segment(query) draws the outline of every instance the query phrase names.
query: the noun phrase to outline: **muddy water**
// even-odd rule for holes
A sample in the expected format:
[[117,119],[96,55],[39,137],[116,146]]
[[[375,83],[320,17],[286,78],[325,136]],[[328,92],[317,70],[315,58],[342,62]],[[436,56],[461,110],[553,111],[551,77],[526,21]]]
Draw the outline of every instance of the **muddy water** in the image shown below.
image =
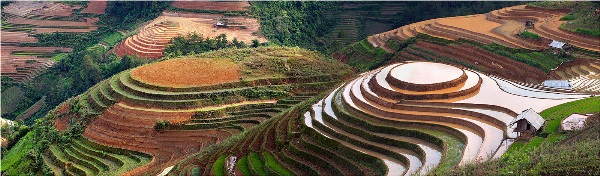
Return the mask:
[[[402,114],[423,115],[427,115],[462,119],[471,122],[483,128],[484,132],[484,140],[477,155],[477,160],[488,160],[489,156],[493,154],[501,142],[504,137],[503,129],[500,129],[490,124],[485,121],[480,121],[477,119],[472,117],[461,115],[444,113],[428,112],[408,111],[404,110],[400,110],[382,107],[375,104],[366,100],[370,104],[373,106],[386,111],[391,112]],[[375,94],[369,90],[367,85],[365,86],[366,82],[363,82],[362,87],[367,91],[366,93]],[[354,87],[352,92],[356,95],[361,93],[356,93]],[[353,87],[357,86],[361,86],[357,83]],[[357,91],[360,92],[360,89]]]
[[459,68],[440,63],[422,62],[413,62],[396,66],[390,70],[391,76],[401,81],[416,84],[430,84],[446,82],[454,80],[459,78],[464,72]]
[[457,101],[457,103],[464,103],[483,104],[496,105],[500,106],[505,107],[515,112],[521,112],[526,109],[533,108],[536,112],[540,112],[547,108],[551,107],[568,102],[573,101],[578,99],[546,99],[532,98],[515,95],[505,92],[501,90],[493,79],[485,75],[481,74],[480,75],[483,81],[478,94],[470,98],[463,100]]
[[[472,111],[477,112],[488,115],[497,119],[498,119],[503,122],[507,125],[515,118],[513,117],[508,114],[501,112],[492,110],[482,109],[462,108],[453,108],[456,109],[460,109]],[[506,126],[506,136],[509,138],[515,138],[519,135],[518,134],[517,132],[513,132],[514,128],[509,126]]]
[[[362,77],[360,77],[347,84],[344,88],[343,95],[344,101],[348,103],[351,106],[348,108],[353,108],[370,114],[375,117],[390,120],[411,122],[415,122],[435,124],[446,126],[454,128],[466,136],[466,140],[467,139],[461,162],[462,163],[476,159],[479,149],[480,145],[482,144],[483,140],[478,134],[470,129],[463,126],[458,125],[449,123],[428,121],[429,122],[419,121],[415,121],[405,120],[377,115],[356,106],[350,97],[352,87],[358,82],[361,81]],[[356,97],[369,104],[371,104],[366,101],[362,95],[358,94]]]
[[497,159],[501,157],[503,157],[502,156],[514,142],[514,139],[506,139],[504,140],[503,140],[496,153],[494,154],[493,159]]
[[[394,67],[401,64],[395,64],[384,68],[378,73],[376,73],[375,78],[378,84],[387,89],[406,94],[412,94],[416,95],[423,94],[440,94],[444,93],[455,92],[468,89],[473,87],[477,85],[479,78],[478,74],[475,73],[467,70],[465,70],[465,72],[468,78],[465,82],[454,87],[443,89],[438,90],[421,92],[411,91],[400,89],[390,85],[385,79],[388,73],[393,70],[393,66]],[[426,80],[427,78],[423,79]]]
[[500,89],[508,93],[515,95],[540,99],[578,99],[588,97],[590,95],[584,94],[562,93],[558,92],[551,92],[532,88],[519,85],[501,79],[495,78],[491,78],[496,81]]
[[[395,159],[382,154],[365,149],[352,144],[342,140],[330,136],[319,129],[318,128],[314,128],[312,124],[312,117],[309,111],[304,114],[305,119],[304,120],[308,127],[315,129],[318,132],[326,137],[334,140],[339,142],[344,145],[357,151],[373,156],[381,159],[385,163],[388,168],[387,176],[396,176],[403,175],[405,174],[407,170],[403,163]],[[313,105],[313,110],[315,110],[320,109],[321,103],[316,103],[318,104]]]
[[[431,143],[415,138],[394,135],[382,133],[378,133],[372,132],[372,134],[379,136],[397,140],[404,141],[418,145],[422,149],[424,150],[425,154],[425,163],[421,167],[420,174],[424,175],[428,172],[428,168],[434,168],[440,163],[442,154],[440,148]],[[335,114],[332,106],[333,102],[333,98],[335,94],[339,89],[339,88],[330,93],[325,99],[323,103],[324,107],[323,108],[324,112],[333,118],[339,120]],[[365,129],[348,123],[348,122],[343,121],[341,122],[363,131],[369,131]],[[411,169],[417,166],[413,166],[415,162],[411,161]],[[408,173],[413,173],[410,169]]]
[[[400,110],[394,109],[396,113],[397,112],[405,114],[423,115],[440,116],[450,117],[457,118],[470,119],[478,121],[494,127],[503,128],[495,125],[486,121],[478,120],[480,119],[470,116],[458,114],[446,113],[430,112],[416,111]],[[368,94],[378,96],[373,92],[371,91],[367,84],[367,81],[371,78],[369,77],[373,75],[368,75],[363,81],[362,85],[361,85],[366,92],[360,92],[362,93],[366,93]],[[368,100],[372,105],[376,106],[381,109],[386,107],[384,107],[374,102],[371,102]],[[394,103],[396,101],[385,100],[390,103]]]

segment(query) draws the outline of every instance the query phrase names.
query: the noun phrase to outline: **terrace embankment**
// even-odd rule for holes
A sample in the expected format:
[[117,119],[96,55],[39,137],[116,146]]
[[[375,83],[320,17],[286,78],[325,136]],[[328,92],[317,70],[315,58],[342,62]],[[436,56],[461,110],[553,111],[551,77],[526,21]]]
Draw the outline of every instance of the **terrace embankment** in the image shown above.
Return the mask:
[[[543,109],[589,96],[585,94],[553,92],[522,87],[522,91],[507,88],[503,81],[492,78],[472,70],[465,70],[443,64],[427,62],[405,62],[391,65],[362,74],[362,76],[333,92],[329,96],[313,106],[312,110],[305,115],[306,125],[319,133],[340,142],[344,141],[361,144],[351,148],[384,160],[389,169],[388,174],[404,174],[436,172],[436,170],[443,170],[443,165],[448,165],[448,158],[428,158],[436,151],[425,146],[439,146],[437,151],[449,155],[448,146],[435,137],[417,136],[412,133],[392,133],[386,130],[387,135],[382,136],[373,133],[372,128],[364,129],[356,128],[362,121],[352,120],[351,116],[367,117],[368,121],[391,121],[416,124],[435,127],[433,129],[455,135],[466,144],[462,149],[461,161],[453,160],[454,164],[484,161],[504,150],[497,150],[505,139],[517,137],[508,124],[522,109],[533,108],[539,112]],[[426,141],[432,144],[419,143],[412,140],[401,140],[393,143],[394,136],[411,137]],[[345,106],[351,113],[347,114],[340,111],[339,106]],[[405,148],[414,154],[392,149],[396,147]],[[431,68],[438,68],[436,71],[427,72]],[[357,141],[364,141],[364,145]],[[334,99],[337,95],[339,100]]]
[[[243,16],[227,16],[220,14],[165,11],[157,18],[142,28],[139,33],[123,41],[116,46],[114,52],[121,57],[125,55],[137,55],[144,58],[156,59],[163,56],[163,52],[170,39],[179,36],[184,36],[191,33],[195,33],[208,38],[213,38],[221,34],[225,34],[230,41],[235,38],[239,41],[249,44],[254,40],[261,42],[268,41],[263,37],[256,35],[259,30],[259,24],[256,19]],[[174,2],[174,4],[185,3],[206,3],[204,2]],[[222,24],[228,25],[217,25],[217,23]]]
[[[335,85],[354,74],[350,68],[330,58],[325,58],[317,53],[297,48],[275,47],[260,47],[256,48],[222,50],[158,62],[122,72],[98,84],[76,98],[68,108],[79,107],[84,110],[59,115],[55,121],[61,130],[68,130],[73,127],[72,122],[63,120],[72,118],[76,121],[82,121],[86,126],[82,136],[97,144],[145,153],[152,156],[152,160],[140,167],[128,169],[124,174],[139,175],[146,173],[154,173],[179,161],[211,145],[217,144],[231,136],[242,132],[251,130],[256,126],[279,116],[288,109],[318,93]],[[101,173],[104,169],[81,165],[82,170],[87,173]],[[92,116],[88,122],[83,116]],[[285,64],[281,58],[286,58]]]

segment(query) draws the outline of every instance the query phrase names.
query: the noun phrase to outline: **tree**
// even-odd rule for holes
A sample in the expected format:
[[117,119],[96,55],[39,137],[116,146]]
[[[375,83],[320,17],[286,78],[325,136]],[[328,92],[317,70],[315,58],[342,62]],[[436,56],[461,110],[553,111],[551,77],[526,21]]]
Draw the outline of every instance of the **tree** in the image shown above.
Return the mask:
[[257,39],[253,39],[252,42],[252,47],[256,48],[256,47],[260,46],[260,44],[258,40]]
[[103,79],[102,75],[102,71],[96,63],[92,60],[90,56],[86,55],[85,57],[84,55],[84,62],[82,63],[81,70],[79,74],[83,83],[84,84],[90,86],[95,84]]

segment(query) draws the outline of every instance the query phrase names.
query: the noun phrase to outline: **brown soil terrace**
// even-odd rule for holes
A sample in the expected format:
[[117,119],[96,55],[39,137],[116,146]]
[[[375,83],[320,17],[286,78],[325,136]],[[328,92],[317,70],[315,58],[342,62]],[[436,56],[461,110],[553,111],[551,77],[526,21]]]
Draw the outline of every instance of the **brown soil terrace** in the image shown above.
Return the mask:
[[[232,40],[235,38],[250,45],[255,38],[261,42],[268,41],[263,37],[253,34],[259,30],[259,24],[257,19],[245,17],[232,17],[219,14],[186,13],[176,12],[163,12],[163,14],[142,28],[138,34],[128,38],[116,46],[114,52],[121,57],[125,55],[137,55],[144,58],[152,58],[154,59],[162,57],[163,51],[170,39],[179,36],[184,36],[190,33],[196,33],[201,35],[206,38],[213,38],[221,34],[225,34],[228,40]],[[234,23],[237,25],[231,25],[227,28],[218,28],[214,25],[222,18],[228,19],[229,23]],[[167,23],[174,25],[165,25]]]
[[[374,47],[380,47],[389,52],[394,52],[385,45],[385,41],[389,39],[405,40],[418,34],[422,33],[450,40],[455,40],[461,38],[475,41],[486,44],[496,43],[513,48],[522,48],[534,50],[540,50],[549,48],[548,44],[553,40],[563,41],[582,48],[600,52],[600,38],[588,36],[563,30],[558,27],[566,21],[559,21],[560,18],[568,13],[568,10],[551,10],[532,7],[524,5],[520,5],[492,11],[486,14],[442,18],[423,21],[403,26],[399,28],[386,32],[369,36],[368,40]],[[543,39],[539,41],[524,39],[516,35],[526,30],[524,25],[526,20],[536,21],[535,28],[529,30],[540,35]]]
[[43,70],[52,66],[54,62],[45,58],[37,58],[37,56],[20,56],[12,55],[11,53],[16,51],[31,52],[53,53],[57,50],[64,52],[72,52],[72,48],[54,47],[29,47],[7,46],[3,46],[0,55],[1,75],[6,76],[12,78],[17,81],[22,81],[30,79],[40,74]]
[[104,14],[107,6],[107,1],[105,0],[91,0],[87,5],[87,7],[83,10],[80,12],[85,13],[102,14]]
[[231,2],[223,1],[219,2],[209,1],[187,1],[177,0],[172,3],[173,8],[174,7],[184,9],[210,10],[221,11],[247,11],[250,6],[249,2],[247,1],[235,1]]
[[131,72],[131,77],[142,82],[154,85],[169,87],[193,87],[217,84],[231,82],[239,81],[239,66],[230,59],[205,59],[189,58],[187,59],[177,59],[169,60],[136,68]]

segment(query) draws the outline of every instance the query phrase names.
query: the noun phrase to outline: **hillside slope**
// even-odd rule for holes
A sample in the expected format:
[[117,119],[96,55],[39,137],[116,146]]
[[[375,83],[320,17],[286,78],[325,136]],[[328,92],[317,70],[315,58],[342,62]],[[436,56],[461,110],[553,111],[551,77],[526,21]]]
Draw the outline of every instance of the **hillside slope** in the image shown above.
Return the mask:
[[[307,98],[329,88],[354,75],[353,71],[346,65],[317,53],[298,48],[276,47],[261,47],[248,49],[227,49],[158,62],[122,72],[101,82],[84,93],[62,104],[37,123],[35,140],[46,140],[56,142],[37,147],[40,157],[29,162],[42,162],[54,173],[62,173],[94,175],[114,172],[138,175],[151,172],[156,172],[206,147],[222,141],[233,135],[247,131]],[[110,153],[114,157],[103,159],[97,153]],[[52,133],[54,137],[45,136],[44,133]],[[52,128],[41,128],[47,125]]]

